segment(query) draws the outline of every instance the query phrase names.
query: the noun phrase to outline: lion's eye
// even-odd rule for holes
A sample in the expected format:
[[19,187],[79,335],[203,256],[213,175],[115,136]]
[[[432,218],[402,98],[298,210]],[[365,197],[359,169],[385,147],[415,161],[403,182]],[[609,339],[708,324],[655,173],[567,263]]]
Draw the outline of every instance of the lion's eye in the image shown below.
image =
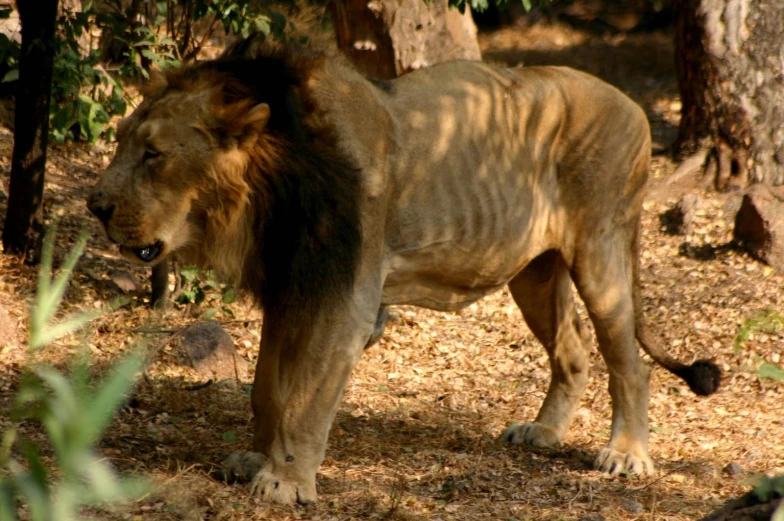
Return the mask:
[[146,149],[143,156],[142,160],[143,162],[147,162],[149,160],[156,158],[160,156],[160,152],[156,150],[152,149]]

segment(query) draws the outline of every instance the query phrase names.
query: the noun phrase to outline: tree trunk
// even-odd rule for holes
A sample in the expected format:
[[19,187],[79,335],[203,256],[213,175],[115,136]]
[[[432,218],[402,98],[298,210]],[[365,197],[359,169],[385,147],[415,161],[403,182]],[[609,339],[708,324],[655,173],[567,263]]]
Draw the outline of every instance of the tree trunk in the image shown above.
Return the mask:
[[53,62],[53,42],[58,0],[18,0],[17,5],[22,26],[22,38],[19,81],[16,93],[14,143],[8,204],[2,237],[5,253],[24,255],[27,262],[38,263],[43,229],[43,194]]
[[784,184],[784,30],[784,3],[780,0],[675,0],[675,47],[677,71],[682,103],[682,116],[675,152],[681,156],[707,152],[705,166],[706,180],[714,181],[719,190],[744,187],[750,182],[762,182],[773,185]]
[[391,79],[410,71],[445,61],[461,58],[479,60],[481,56],[476,36],[476,28],[468,8],[463,15],[457,10],[448,8],[447,0],[432,0],[427,3],[423,0],[337,0],[331,3],[333,20],[339,48],[348,56],[358,68],[371,78],[380,79]]

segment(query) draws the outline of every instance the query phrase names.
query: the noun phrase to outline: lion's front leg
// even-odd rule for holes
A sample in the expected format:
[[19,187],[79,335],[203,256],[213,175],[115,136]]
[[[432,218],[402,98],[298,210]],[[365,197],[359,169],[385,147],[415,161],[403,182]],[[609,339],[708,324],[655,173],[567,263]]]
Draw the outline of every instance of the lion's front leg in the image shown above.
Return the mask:
[[293,316],[266,314],[252,397],[254,420],[253,450],[264,457],[250,458],[246,471],[256,463],[259,467],[252,481],[253,491],[265,500],[282,503],[308,503],[316,500],[316,473],[324,457],[328,434],[350,374],[373,331],[378,305],[346,305],[344,310],[333,309],[315,316]]

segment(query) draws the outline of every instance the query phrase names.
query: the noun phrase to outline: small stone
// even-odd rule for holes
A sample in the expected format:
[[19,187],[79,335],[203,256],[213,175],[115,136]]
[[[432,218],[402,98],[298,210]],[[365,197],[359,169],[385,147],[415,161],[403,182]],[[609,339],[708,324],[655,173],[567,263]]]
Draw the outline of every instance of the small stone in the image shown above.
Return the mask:
[[578,517],[578,521],[605,521],[606,518],[601,514],[599,513],[591,513],[583,515],[579,519]]
[[639,503],[633,500],[629,499],[623,499],[621,505],[623,509],[629,512],[635,514],[640,514],[643,510],[643,506]]
[[212,320],[191,325],[183,333],[178,341],[181,363],[192,367],[203,376],[210,379],[219,380],[238,378],[242,380],[247,378],[248,369],[247,363],[237,352],[232,338],[221,326],[217,321]]
[[222,471],[217,475],[231,483],[236,482],[249,482],[259,471],[267,460],[267,457],[260,453],[250,452],[234,452],[224,461]]
[[674,474],[670,476],[672,480],[677,483],[681,483],[681,484],[686,482],[686,476],[685,476],[681,474]]
[[735,462],[731,462],[725,466],[722,470],[723,473],[730,476],[735,476],[743,473],[744,471],[743,467],[739,464]]
[[139,285],[134,275],[127,271],[123,270],[113,270],[109,272],[109,279],[124,293],[128,293],[138,291]]

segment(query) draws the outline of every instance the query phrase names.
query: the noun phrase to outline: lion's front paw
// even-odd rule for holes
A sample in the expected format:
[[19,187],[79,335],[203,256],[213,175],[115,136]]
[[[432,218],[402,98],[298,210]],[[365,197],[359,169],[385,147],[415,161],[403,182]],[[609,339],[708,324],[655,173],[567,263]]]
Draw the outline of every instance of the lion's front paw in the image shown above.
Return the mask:
[[262,500],[276,503],[287,504],[292,504],[296,503],[303,504],[312,503],[316,501],[316,496],[315,483],[300,484],[295,482],[281,479],[276,476],[271,472],[264,470],[260,470],[253,479],[251,487],[251,492],[256,495]]
[[654,474],[654,465],[650,457],[647,453],[636,454],[632,452],[621,452],[612,448],[606,447],[600,452],[594,464],[595,468],[614,476],[627,472],[633,475],[641,475],[650,476]]
[[561,446],[561,439],[557,432],[551,428],[536,422],[528,422],[523,424],[514,423],[507,428],[500,437],[504,441],[513,444],[523,444],[534,447],[547,448],[553,448]]

